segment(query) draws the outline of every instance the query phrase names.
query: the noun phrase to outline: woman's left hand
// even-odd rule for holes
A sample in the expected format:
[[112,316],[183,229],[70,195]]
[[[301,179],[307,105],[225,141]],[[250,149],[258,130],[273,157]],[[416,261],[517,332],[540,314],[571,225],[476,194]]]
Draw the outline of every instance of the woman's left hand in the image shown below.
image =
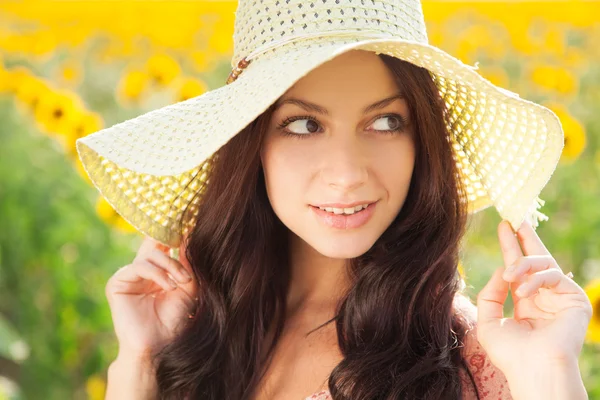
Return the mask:
[[[485,350],[493,364],[507,376],[528,375],[532,368],[542,368],[576,363],[581,351],[587,328],[592,316],[592,307],[588,297],[580,286],[565,274],[546,248],[529,222],[525,221],[515,235],[510,224],[505,219],[498,225],[498,233],[505,266],[510,268],[501,267],[496,270],[489,281],[477,296],[477,339]],[[510,286],[514,307],[514,318],[504,318],[503,308]]]

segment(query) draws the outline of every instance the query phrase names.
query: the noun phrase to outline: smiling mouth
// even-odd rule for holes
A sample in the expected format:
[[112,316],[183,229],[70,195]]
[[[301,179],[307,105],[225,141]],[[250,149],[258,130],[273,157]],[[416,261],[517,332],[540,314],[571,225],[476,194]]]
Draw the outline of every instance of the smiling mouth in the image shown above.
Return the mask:
[[367,203],[359,205],[352,207],[343,207],[345,208],[337,207],[320,207],[312,206],[333,215],[352,215],[361,212],[365,209],[369,207],[372,203]]
[[[366,224],[373,216],[377,202],[378,201],[368,204],[363,209],[363,205],[358,205],[354,207],[343,209],[332,207],[332,211],[326,210],[330,207],[322,207],[310,206],[320,222],[326,226],[331,228],[342,229],[356,229]],[[358,211],[354,208],[360,208]]]

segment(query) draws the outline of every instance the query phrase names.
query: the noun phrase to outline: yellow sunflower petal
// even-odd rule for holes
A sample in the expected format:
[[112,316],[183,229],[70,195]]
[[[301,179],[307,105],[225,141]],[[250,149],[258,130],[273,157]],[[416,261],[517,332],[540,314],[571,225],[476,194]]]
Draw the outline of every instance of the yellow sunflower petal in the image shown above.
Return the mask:
[[170,84],[181,72],[181,68],[176,60],[167,54],[157,54],[148,59],[146,66],[146,71],[152,79],[154,83],[163,86]]
[[68,133],[70,127],[73,123],[74,119],[78,118],[80,111],[83,107],[83,103],[79,97],[73,92],[63,90],[54,92],[49,91],[40,97],[40,101],[35,111],[35,118],[44,128],[46,132],[52,135],[64,135]]
[[34,77],[31,71],[27,68],[22,66],[17,67],[5,70],[7,74],[7,81],[3,83],[6,85],[6,90],[16,96],[18,89],[22,88],[22,86],[25,81]]
[[115,220],[118,215],[112,206],[108,203],[104,197],[99,196],[96,205],[96,211],[97,213],[103,221],[109,224],[113,224]]
[[41,99],[51,92],[50,85],[46,80],[37,77],[23,72],[18,72],[13,77],[19,80],[15,85],[14,93],[17,100],[24,106],[27,111],[35,113],[41,101]]
[[122,232],[129,233],[133,233],[138,231],[119,215],[113,207],[108,203],[104,197],[100,196],[98,199],[96,207],[96,211],[103,221],[112,227],[117,229]]
[[207,91],[208,88],[205,82],[197,78],[191,77],[184,78],[180,87],[177,94],[177,101],[183,101],[200,95]]
[[80,63],[76,60],[68,60],[61,65],[59,72],[60,76],[60,80],[70,85],[76,85],[80,83],[82,79],[83,72]]
[[577,92],[578,88],[578,80],[570,71],[564,68],[545,65],[537,65],[532,68],[531,75],[532,81],[540,87],[549,90],[555,91],[562,94],[573,94]]
[[148,85],[150,78],[146,72],[137,70],[130,70],[125,73],[120,80],[117,95],[121,103],[125,104],[129,104],[138,102]]
[[137,229],[135,228],[124,219],[120,216],[118,216],[115,220],[113,224],[113,226],[119,230],[119,231],[127,233],[133,233],[137,232]]
[[94,375],[87,379],[86,384],[86,393],[89,400],[102,400],[105,398],[106,388],[106,383],[103,378],[97,375]]
[[587,330],[586,336],[586,340],[595,343],[600,343],[600,279],[595,279],[588,283],[584,288],[585,291],[592,305],[593,311],[593,315]]
[[218,60],[218,56],[215,52],[211,51],[203,50],[196,50],[190,54],[190,58],[193,64],[194,69],[198,72],[205,72],[212,69]]
[[77,139],[84,137],[92,133],[99,131],[104,125],[102,117],[98,113],[87,111],[81,111],[72,119],[72,123],[68,127],[64,135],[65,139],[63,143],[65,147],[65,151],[71,156],[76,156],[76,150],[75,143]]
[[586,144],[586,134],[585,129],[581,123],[571,115],[563,105],[559,104],[547,104],[548,108],[555,112],[560,120],[563,127],[565,139],[564,148],[561,157],[561,162],[569,163],[577,159],[585,148]]

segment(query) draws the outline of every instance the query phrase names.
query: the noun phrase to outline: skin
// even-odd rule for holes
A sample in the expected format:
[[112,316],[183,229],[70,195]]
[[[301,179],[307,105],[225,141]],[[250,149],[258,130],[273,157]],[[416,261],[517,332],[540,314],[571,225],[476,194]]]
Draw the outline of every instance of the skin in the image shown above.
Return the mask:
[[[276,214],[290,231],[292,281],[288,299],[288,315],[295,325],[284,333],[266,386],[282,396],[265,395],[258,398],[298,398],[319,381],[323,387],[331,370],[342,358],[336,349],[335,332],[306,339],[300,335],[308,327],[314,328],[317,320],[329,319],[340,296],[348,287],[347,260],[365,253],[391,223],[405,202],[414,165],[415,149],[407,105],[404,100],[396,100],[379,109],[363,113],[364,108],[399,92],[390,72],[373,52],[353,51],[339,56],[307,74],[283,95],[280,102],[292,97],[315,103],[329,111],[327,115],[307,111],[294,104],[282,104],[273,115],[261,152],[261,156],[269,200]],[[504,373],[513,399],[587,399],[577,364],[587,327],[592,316],[592,307],[583,289],[566,275],[527,221],[515,232],[506,220],[498,225],[498,235],[505,265],[496,270],[477,298],[477,308],[471,311],[477,318],[477,339],[493,364]],[[171,339],[192,307],[199,290],[195,281],[184,274],[194,274],[188,260],[169,258],[167,248],[146,237],[132,263],[118,270],[107,283],[106,291],[119,344],[119,354],[109,369],[107,399],[137,396],[151,397],[157,392],[154,374],[147,355]],[[331,202],[350,203],[359,200],[378,201],[374,215],[368,223],[357,229],[342,230],[325,226],[316,219],[310,205]],[[279,126],[285,118],[308,115],[316,116],[316,124],[302,118],[283,128],[307,137],[285,136]],[[514,318],[504,317],[503,306],[510,290],[514,306]],[[399,120],[400,116],[409,120],[405,126]],[[398,127],[399,132],[383,132]]]
[[[290,230],[291,267],[292,279],[288,299],[289,310],[292,314],[305,313],[313,315],[317,313],[333,314],[333,308],[342,292],[348,287],[347,260],[365,253],[392,222],[405,202],[414,165],[415,147],[409,124],[404,124],[400,118],[410,119],[407,103],[400,97],[380,108],[364,113],[365,108],[381,100],[398,94],[399,90],[391,73],[375,53],[364,51],[349,51],[320,66],[299,80],[279,99],[261,150],[261,156],[268,197],[275,213]],[[363,200],[378,201],[374,215],[365,225],[352,229],[339,229],[326,226],[317,219],[311,205],[327,203],[350,203]],[[314,103],[328,111],[327,115],[284,101],[292,98]],[[278,127],[287,117],[303,117],[282,128]],[[299,137],[283,135],[285,129],[304,136]],[[304,117],[308,115],[315,117],[316,123]]]
[[[513,399],[588,399],[578,366],[578,360],[583,344],[586,331],[592,316],[592,306],[585,292],[574,280],[567,277],[529,222],[525,220],[516,232],[507,221],[503,220],[498,226],[498,236],[504,262],[504,266],[496,269],[488,282],[479,293],[477,299],[477,338],[494,365],[501,369],[508,381]],[[510,289],[514,306],[514,318],[504,317],[504,304]]]

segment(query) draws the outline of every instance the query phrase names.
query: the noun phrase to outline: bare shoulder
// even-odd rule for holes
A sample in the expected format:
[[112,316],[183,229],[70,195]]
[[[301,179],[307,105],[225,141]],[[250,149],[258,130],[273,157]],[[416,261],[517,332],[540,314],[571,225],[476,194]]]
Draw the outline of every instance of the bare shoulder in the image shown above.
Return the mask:
[[467,295],[460,293],[456,293],[454,300],[454,307],[457,312],[462,314],[466,317],[465,319],[469,321],[472,325],[476,325],[477,317],[477,307]]
[[[470,327],[465,337],[463,351],[463,357],[471,375],[475,383],[476,389],[466,371],[461,370],[464,392],[464,400],[488,399],[501,400],[512,400],[507,381],[502,371],[493,364],[487,356],[486,352],[477,340],[477,307],[469,298],[461,294],[457,294],[455,298],[455,307],[456,311],[462,313],[469,322]],[[475,392],[477,390],[479,397]]]

